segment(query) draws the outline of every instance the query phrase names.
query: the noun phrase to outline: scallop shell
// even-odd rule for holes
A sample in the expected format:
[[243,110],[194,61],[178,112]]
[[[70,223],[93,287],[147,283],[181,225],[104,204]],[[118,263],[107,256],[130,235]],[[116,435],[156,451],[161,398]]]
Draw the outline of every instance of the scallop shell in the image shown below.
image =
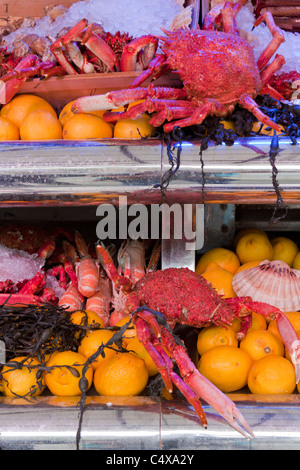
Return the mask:
[[239,296],[249,296],[255,301],[265,302],[278,308],[283,312],[295,311],[300,310],[300,271],[290,268],[284,261],[271,261],[265,260],[256,267],[245,270],[238,273],[233,277],[232,284],[235,293]]

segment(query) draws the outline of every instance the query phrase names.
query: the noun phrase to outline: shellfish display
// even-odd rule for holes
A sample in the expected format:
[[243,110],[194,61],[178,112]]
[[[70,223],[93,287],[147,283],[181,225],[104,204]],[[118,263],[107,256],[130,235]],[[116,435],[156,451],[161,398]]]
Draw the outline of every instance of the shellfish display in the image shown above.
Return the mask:
[[249,296],[255,301],[265,302],[277,306],[282,312],[296,311],[300,309],[300,271],[290,268],[285,262],[277,260],[273,261],[265,260],[257,266],[237,273],[233,278],[232,285],[235,292],[238,296]]

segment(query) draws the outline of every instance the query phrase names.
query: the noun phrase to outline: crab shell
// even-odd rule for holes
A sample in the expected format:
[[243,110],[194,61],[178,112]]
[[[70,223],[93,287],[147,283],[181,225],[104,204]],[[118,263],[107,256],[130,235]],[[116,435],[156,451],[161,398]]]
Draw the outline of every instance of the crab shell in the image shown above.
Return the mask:
[[187,268],[169,268],[160,271],[150,272],[145,275],[136,285],[136,291],[140,299],[141,304],[159,312],[165,316],[168,322],[192,325],[198,327],[213,323],[218,325],[231,324],[235,317],[235,313],[228,305],[225,300],[218,295],[216,291],[206,279]]

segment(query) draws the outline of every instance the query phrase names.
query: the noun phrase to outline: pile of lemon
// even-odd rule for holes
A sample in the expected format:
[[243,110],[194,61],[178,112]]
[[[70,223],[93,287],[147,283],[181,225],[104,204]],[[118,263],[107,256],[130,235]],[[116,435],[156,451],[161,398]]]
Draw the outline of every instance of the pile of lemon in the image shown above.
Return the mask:
[[[32,141],[65,139],[72,140],[99,139],[109,138],[132,139],[139,139],[150,136],[154,133],[154,128],[149,122],[151,117],[146,113],[135,119],[123,119],[113,124],[104,121],[103,117],[104,111],[94,111],[90,113],[84,113],[74,114],[71,110],[74,101],[67,103],[58,115],[50,103],[38,96],[31,94],[21,94],[15,96],[9,103],[3,106],[0,112],[0,141],[4,141],[27,140]],[[123,107],[114,111],[124,111]],[[131,106],[140,102],[135,102],[130,105]]]
[[[199,371],[220,389],[225,392],[233,392],[248,386],[251,392],[257,394],[284,394],[293,393],[296,388],[296,379],[293,365],[290,356],[284,346],[275,322],[253,312],[252,325],[243,339],[239,341],[236,336],[241,324],[240,319],[235,319],[230,327],[210,326],[202,329],[199,333],[197,347],[200,358],[198,366]],[[230,298],[236,296],[232,286],[232,279],[235,274],[241,271],[258,265],[265,260],[282,260],[295,269],[300,269],[300,253],[297,245],[291,238],[280,236],[271,238],[262,230],[254,228],[239,231],[234,240],[234,250],[219,247],[211,249],[202,255],[196,267],[196,272],[206,278],[223,298]],[[288,312],[286,314],[300,338],[300,312]],[[300,391],[300,384],[297,384],[298,391]]]
[[[118,348],[112,341],[114,331],[105,328],[101,319],[94,311],[78,311],[70,314],[71,321],[77,325],[91,326],[81,341],[77,351],[68,350],[54,353],[46,358],[46,368],[42,366],[39,360],[35,357],[26,358],[25,356],[15,357],[2,368],[2,378],[1,391],[6,396],[32,397],[41,395],[46,389],[56,396],[79,396],[83,391],[87,391],[93,385],[97,393],[102,396],[135,396],[141,394],[145,388],[150,377],[156,375],[158,371],[150,356],[143,345],[138,340],[135,327],[130,323],[127,328],[123,340],[123,346],[128,352],[118,352]],[[117,326],[121,326],[130,321],[128,316],[119,322]],[[103,345],[107,345],[99,355],[95,354]],[[101,329],[91,329],[97,323]],[[93,356],[89,363],[86,362]]]

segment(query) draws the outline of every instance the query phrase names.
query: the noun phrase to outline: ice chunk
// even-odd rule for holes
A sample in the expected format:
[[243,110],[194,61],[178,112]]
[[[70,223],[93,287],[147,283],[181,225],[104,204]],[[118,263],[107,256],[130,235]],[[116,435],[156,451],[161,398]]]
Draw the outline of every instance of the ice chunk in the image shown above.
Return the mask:
[[10,280],[15,283],[20,282],[31,279],[37,272],[41,270],[44,265],[45,261],[44,259],[40,258],[35,254],[30,254],[22,250],[12,249],[6,247],[0,244],[0,282],[3,282],[7,280]]
[[53,289],[54,292],[56,297],[59,298],[60,298],[65,291],[64,289],[59,286],[59,282],[58,281],[54,276],[46,274],[46,279],[45,288],[49,288]]
[[[253,7],[249,2],[245,7],[241,9],[236,18],[238,28],[248,33],[246,37],[252,39],[251,43],[253,47],[255,58],[258,59],[260,55],[272,39],[272,36],[268,28],[264,22],[252,29],[255,21],[255,17],[253,13]],[[285,39],[285,42],[281,44],[276,53],[283,55],[287,63],[282,67],[278,73],[283,72],[295,71],[300,72],[300,34],[283,31]]]

